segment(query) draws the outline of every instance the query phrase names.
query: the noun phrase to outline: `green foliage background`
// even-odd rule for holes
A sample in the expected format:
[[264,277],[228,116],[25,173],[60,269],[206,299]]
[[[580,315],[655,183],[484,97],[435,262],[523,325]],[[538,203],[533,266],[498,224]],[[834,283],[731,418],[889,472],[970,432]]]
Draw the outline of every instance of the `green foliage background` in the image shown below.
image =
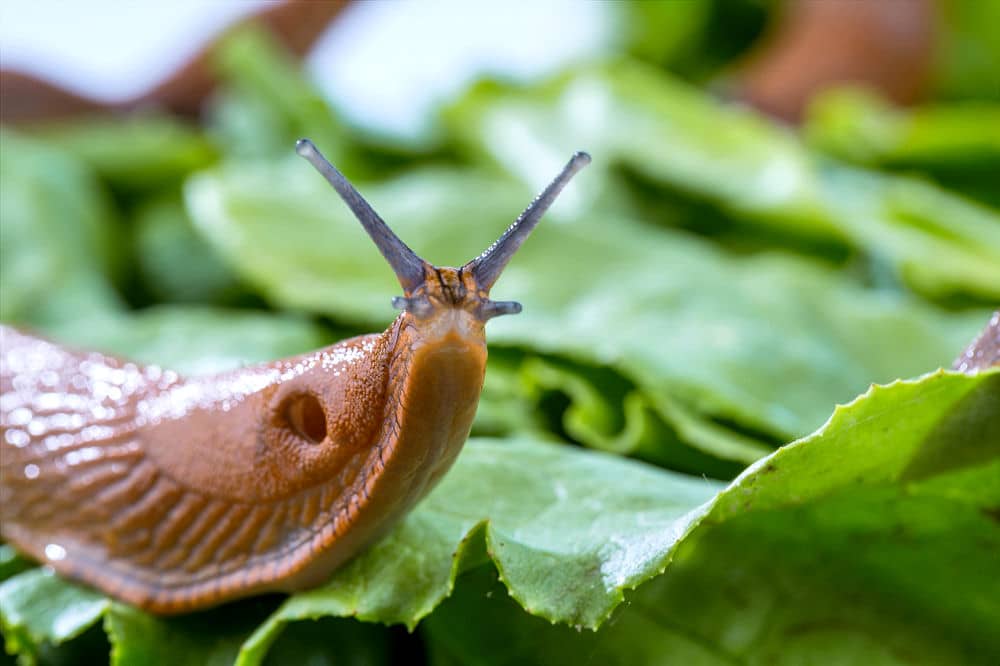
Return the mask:
[[263,597],[180,618],[157,619],[52,575],[0,544],[0,619],[7,652],[23,663],[313,663],[551,664],[998,663],[1000,643],[1000,370],[968,376],[942,371],[984,324],[1000,298],[1000,220],[995,175],[1000,169],[1000,113],[989,61],[1000,19],[990,22],[961,2],[948,4],[933,102],[902,111],[861,90],[835,90],[816,101],[801,132],[783,127],[705,92],[705,86],[754,38],[767,16],[766,2],[624,4],[622,53],[527,86],[481,81],[449,103],[425,148],[404,148],[349,129],[266,34],[237,32],[215,54],[224,85],[200,127],[154,113],[33,128],[4,128],[0,143],[0,318],[70,343],[199,374],[289,355],[387,325],[397,284],[349,212],[291,148],[299,136],[311,136],[419,254],[438,264],[461,264],[492,241],[575,149],[591,151],[595,163],[576,179],[497,284],[497,297],[521,300],[525,313],[490,323],[491,359],[473,438],[448,477],[398,528],[316,589],[286,598]]

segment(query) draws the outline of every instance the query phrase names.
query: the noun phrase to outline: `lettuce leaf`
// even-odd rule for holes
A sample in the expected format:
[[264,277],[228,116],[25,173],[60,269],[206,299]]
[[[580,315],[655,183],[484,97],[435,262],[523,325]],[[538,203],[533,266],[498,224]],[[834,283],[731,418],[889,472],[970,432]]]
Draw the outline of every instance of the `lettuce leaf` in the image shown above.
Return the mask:
[[992,664],[1000,657],[1000,592],[996,556],[1000,549],[1000,373],[972,378],[943,373],[872,389],[848,406],[838,408],[825,428],[761,461],[720,494],[701,522],[681,543],[665,574],[640,587],[596,633],[580,632],[528,616],[506,596],[493,571],[484,566],[458,579],[457,592],[423,623],[434,663],[782,664],[809,663],[928,664],[951,663]]
[[[811,103],[804,131],[807,142],[818,149],[849,162],[927,176],[941,184],[996,208],[1000,203],[1000,197],[994,183],[1000,164],[1000,104],[981,101],[970,101],[928,105],[906,110],[895,107],[868,91],[847,88],[827,91]],[[948,220],[948,213],[942,210],[942,220]]]
[[1000,103],[972,102],[930,105],[909,109],[898,108],[869,91],[851,88],[840,88],[823,93],[810,106],[805,132],[810,143],[832,154],[850,161],[869,165],[886,164],[891,166],[967,164],[995,169],[1000,162]]
[[112,211],[106,195],[92,172],[74,156],[10,130],[4,128],[0,133],[3,149],[0,153],[0,253],[0,320],[31,324],[42,324],[98,311],[109,311],[121,305],[109,281],[117,262]]
[[207,166],[217,160],[217,151],[200,129],[167,115],[146,112],[125,116],[88,118],[41,127],[35,134],[45,142],[77,157],[99,177],[115,189],[133,193],[160,189],[180,182],[187,174]]
[[[917,379],[874,387],[847,406],[838,407],[824,428],[756,463],[728,487],[603,454],[525,440],[472,440],[442,484],[391,534],[338,571],[325,586],[291,596],[242,643],[238,662],[258,664],[287,623],[331,615],[412,626],[426,616],[429,640],[462,662],[463,650],[473,650],[477,663],[506,663],[590,650],[617,651],[623,663],[657,663],[652,656],[689,656],[697,649],[719,661],[815,660],[836,644],[839,656],[888,663],[922,663],[943,656],[974,664],[1000,655],[995,629],[1000,619],[1000,585],[994,556],[1000,547],[1000,368],[969,375],[940,371]],[[41,641],[63,641],[117,607],[98,595],[34,569],[0,583],[0,614],[9,646],[28,653]],[[264,597],[191,616],[164,620],[122,610],[142,630],[110,630],[119,665],[171,654],[179,645],[203,662],[220,644],[199,636],[211,622],[234,628],[225,648],[228,655],[269,602]],[[597,634],[572,632],[532,622],[518,610],[513,617],[487,625],[482,620],[514,611],[490,609],[490,595],[460,593],[437,618],[431,611],[483,565],[493,566],[512,599],[528,613],[552,622],[595,629],[613,617]],[[489,626],[500,649],[485,651],[474,640]],[[56,595],[65,595],[67,603],[45,604]]]
[[1000,297],[1000,215],[920,180],[849,168],[808,151],[792,132],[738,106],[722,104],[659,71],[626,62],[590,67],[568,73],[546,84],[521,90],[484,83],[450,108],[445,118],[461,145],[474,157],[490,159],[527,182],[537,183],[573,150],[587,148],[598,158],[596,171],[622,165],[661,186],[708,202],[748,227],[843,244],[891,267],[899,278],[914,289],[935,298],[963,296],[991,301]]

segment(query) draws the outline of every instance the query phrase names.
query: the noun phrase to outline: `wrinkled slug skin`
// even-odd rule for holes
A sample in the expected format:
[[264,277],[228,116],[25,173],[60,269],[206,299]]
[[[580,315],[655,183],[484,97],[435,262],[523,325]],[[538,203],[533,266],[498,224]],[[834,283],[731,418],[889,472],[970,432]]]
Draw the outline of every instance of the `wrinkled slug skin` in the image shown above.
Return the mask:
[[73,351],[9,327],[0,327],[0,533],[15,547],[59,572],[149,611],[166,614],[190,611],[267,590],[292,590],[322,582],[332,571],[395,523],[450,467],[469,432],[483,382],[486,354],[482,324],[426,327],[405,312],[384,333],[353,338],[309,354],[213,376],[187,379],[153,365],[145,367],[102,354]]

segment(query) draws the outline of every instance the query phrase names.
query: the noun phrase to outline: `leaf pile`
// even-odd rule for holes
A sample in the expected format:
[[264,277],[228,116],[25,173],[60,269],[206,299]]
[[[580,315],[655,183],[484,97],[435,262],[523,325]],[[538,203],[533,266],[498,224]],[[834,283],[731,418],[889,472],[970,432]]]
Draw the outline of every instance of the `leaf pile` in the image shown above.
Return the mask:
[[[972,376],[941,372],[876,388],[836,412],[821,430],[759,461],[727,487],[613,457],[525,439],[470,441],[452,473],[395,531],[338,572],[324,587],[291,596],[264,619],[267,605],[248,601],[193,618],[155,619],[35,568],[0,583],[0,607],[8,643],[25,653],[78,636],[103,616],[116,663],[169,662],[237,657],[240,664],[261,663],[287,623],[336,616],[413,626],[459,589],[426,623],[432,651],[459,664],[486,657],[487,663],[540,662],[568,648],[582,658],[604,656],[616,663],[682,658],[708,663],[796,661],[834,642],[850,644],[852,659],[907,663],[989,663],[1000,655],[995,629],[1000,619],[1000,582],[995,575],[995,555],[1000,546],[996,513],[1000,496],[1000,370]],[[582,634],[523,615],[592,629],[601,625],[631,590],[659,574],[664,574],[635,591],[602,630]],[[482,652],[482,632],[500,649]]]
[[[398,285],[348,210],[291,147],[299,136],[313,137],[414,250],[439,265],[460,264],[487,247],[576,149],[588,149],[595,162],[569,187],[499,281],[495,295],[523,302],[524,313],[489,323],[490,363],[472,438],[444,481],[389,534],[312,591],[254,598],[179,618],[157,618],[55,576],[0,543],[0,625],[6,650],[21,663],[293,663],[570,664],[999,663],[1000,653],[1000,368],[967,375],[942,370],[979,331],[1000,298],[1000,218],[993,179],[998,165],[997,102],[969,94],[975,72],[990,71],[966,51],[943,50],[936,103],[902,112],[859,90],[834,91],[817,100],[800,133],[713,97],[698,86],[738,54],[709,37],[715,24],[738,25],[731,44],[747,46],[765,18],[761,2],[617,4],[628,36],[615,59],[573,66],[545,81],[523,86],[483,81],[448,102],[429,145],[406,152],[351,131],[267,34],[236,32],[216,53],[223,88],[200,127],[154,113],[3,131],[0,163],[0,319],[76,344],[198,375],[298,353],[387,325]],[[991,44],[974,12],[952,8],[945,43]]]

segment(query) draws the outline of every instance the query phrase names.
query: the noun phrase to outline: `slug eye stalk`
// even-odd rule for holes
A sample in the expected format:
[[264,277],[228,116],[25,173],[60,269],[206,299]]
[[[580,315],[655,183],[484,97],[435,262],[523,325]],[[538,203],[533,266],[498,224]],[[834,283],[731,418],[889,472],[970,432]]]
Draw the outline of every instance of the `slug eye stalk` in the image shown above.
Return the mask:
[[[419,296],[429,288],[427,276],[436,275],[439,281],[443,280],[440,269],[420,258],[397,236],[339,170],[325,158],[309,139],[300,139],[296,145],[297,153],[309,161],[328,181],[355,215],[392,268],[404,291],[404,297],[393,298],[393,306],[421,316],[431,305]],[[532,202],[498,239],[477,257],[464,265],[457,273],[471,275],[475,284],[472,292],[489,292],[508,263],[573,176],[592,161],[588,153],[576,152],[559,174]],[[497,302],[481,298],[475,309],[482,320],[505,314],[515,314],[521,311],[520,303],[513,302]]]
[[357,218],[394,271],[406,295],[412,294],[424,281],[426,262],[414,253],[391,229],[339,170],[326,159],[309,139],[300,139],[296,145],[296,152],[310,162],[317,171],[326,178]]
[[572,177],[591,162],[591,156],[585,152],[576,152],[558,175],[536,198],[508,228],[501,237],[476,258],[466,264],[465,268],[472,271],[480,288],[489,291],[500,275],[507,264]]

